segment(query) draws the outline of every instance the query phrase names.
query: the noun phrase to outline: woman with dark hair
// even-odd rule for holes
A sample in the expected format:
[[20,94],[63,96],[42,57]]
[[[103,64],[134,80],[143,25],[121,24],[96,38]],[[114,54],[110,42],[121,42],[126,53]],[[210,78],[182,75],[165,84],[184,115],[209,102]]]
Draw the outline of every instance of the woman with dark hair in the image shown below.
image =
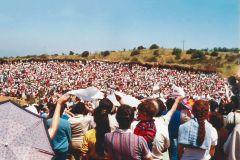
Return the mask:
[[216,112],[215,112],[210,115],[210,122],[217,131],[218,135],[218,143],[216,147],[214,156],[210,159],[213,160],[226,160],[228,155],[224,154],[223,146],[226,141],[227,141],[229,134],[227,130],[228,129],[223,128],[224,124],[224,119],[220,113]]
[[[70,125],[68,121],[62,118],[60,118],[59,125],[56,133],[53,139],[52,140],[54,148],[55,153],[57,157],[56,159],[61,160],[66,160],[69,147],[69,145],[71,141],[71,130]],[[48,118],[47,116],[47,121],[46,121],[48,129],[49,128],[51,128],[52,123],[55,110],[56,110],[56,105],[52,104],[50,106],[49,104],[50,112]],[[62,115],[64,110],[66,107],[66,105],[64,103],[62,106],[61,104],[60,116]]]
[[179,126],[179,133],[178,137],[179,145],[178,152],[181,158],[181,160],[198,159],[205,160],[209,160],[214,154],[217,143],[218,137],[216,129],[206,120],[206,117],[208,113],[209,109],[209,104],[207,101],[199,100],[194,103],[192,111],[194,118],[183,124]]
[[89,159],[89,160],[106,159],[108,158],[104,155],[104,135],[109,132],[110,132],[109,120],[108,115],[108,111],[105,109],[99,107],[94,110],[94,120],[96,124],[96,127],[86,132],[84,138],[83,137],[83,142],[81,150],[82,154],[82,160],[86,160],[88,155]]
[[144,159],[152,160],[152,156],[147,144],[146,140],[143,137],[133,134],[131,130],[130,129],[131,123],[133,122],[134,118],[134,112],[133,108],[127,105],[123,105],[119,107],[117,111],[116,118],[119,124],[119,129],[113,132],[105,134],[104,148],[104,152],[108,159],[111,160],[120,160],[131,159],[135,160]]

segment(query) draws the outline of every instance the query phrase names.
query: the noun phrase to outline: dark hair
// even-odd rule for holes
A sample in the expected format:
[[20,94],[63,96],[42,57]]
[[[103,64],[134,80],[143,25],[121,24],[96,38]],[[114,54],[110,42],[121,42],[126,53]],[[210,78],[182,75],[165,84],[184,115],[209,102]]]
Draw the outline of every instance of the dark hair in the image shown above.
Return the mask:
[[110,132],[109,120],[108,115],[108,111],[105,109],[97,107],[94,111],[94,120],[96,124],[96,128],[95,126],[96,132],[96,139],[95,150],[97,154],[103,156],[104,154],[104,135],[109,132]]
[[99,107],[104,108],[109,112],[107,113],[111,113],[113,107],[113,103],[107,98],[102,98],[104,99],[100,100],[99,105]]
[[235,108],[234,103],[230,102],[232,103],[229,103],[225,105],[224,104],[224,108],[227,116],[230,112],[234,112]]
[[210,111],[213,112],[211,113],[216,112],[216,110],[218,107],[218,103],[214,100],[213,99],[209,101],[210,105]]
[[86,112],[86,108],[84,103],[80,102],[79,102],[73,107],[72,112],[74,114],[83,114],[84,112],[85,110]]
[[198,100],[194,103],[192,111],[194,114],[195,118],[197,118],[199,126],[198,131],[198,142],[202,145],[205,138],[206,131],[205,130],[205,120],[209,110],[209,105],[207,101],[202,100]]
[[160,117],[165,110],[166,112],[166,107],[163,102],[159,99],[154,99],[157,101],[159,110],[157,114],[156,113],[155,117]]
[[[46,120],[52,118],[54,114],[56,108],[56,104],[49,103],[48,106],[49,110],[49,114],[47,118],[46,119]],[[66,107],[67,107],[66,104],[62,104],[61,106],[60,115],[60,117],[63,113]]]
[[236,109],[240,109],[239,103],[239,99],[240,100],[238,96],[233,96],[232,95],[231,100],[234,104]]
[[117,111],[116,118],[119,124],[119,127],[122,129],[127,129],[129,128],[131,124],[134,119],[134,112],[133,108],[128,105],[121,105],[118,109]]
[[221,129],[224,125],[224,121],[223,117],[220,113],[216,112],[215,112],[210,115],[210,119],[209,119],[211,124],[212,124],[214,128],[219,129]]
[[[154,117],[158,111],[158,106],[157,102],[153,99],[148,99],[138,105],[138,110],[141,112],[146,112],[147,116],[152,117]],[[154,103],[155,101],[156,103],[156,104]]]
[[172,107],[175,102],[175,100],[171,98],[169,98],[166,102],[167,109],[170,110],[171,110]]

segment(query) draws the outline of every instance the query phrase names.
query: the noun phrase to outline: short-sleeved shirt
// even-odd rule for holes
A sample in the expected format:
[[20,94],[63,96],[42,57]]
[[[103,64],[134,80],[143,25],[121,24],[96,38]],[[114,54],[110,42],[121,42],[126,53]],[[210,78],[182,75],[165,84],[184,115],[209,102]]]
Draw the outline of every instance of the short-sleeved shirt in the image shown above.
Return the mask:
[[110,159],[119,160],[140,160],[144,158],[146,159],[150,157],[151,155],[151,153],[149,149],[146,141],[143,137],[133,134],[131,130],[129,129],[124,130],[120,129],[117,129],[117,130],[111,133],[107,133],[105,136],[104,145],[104,154],[110,157]]
[[88,154],[89,157],[96,159],[107,159],[106,156],[99,156],[96,152],[95,150],[96,146],[95,148],[96,140],[96,129],[92,129],[88,131],[87,131],[84,136],[82,145],[81,152],[84,154]]

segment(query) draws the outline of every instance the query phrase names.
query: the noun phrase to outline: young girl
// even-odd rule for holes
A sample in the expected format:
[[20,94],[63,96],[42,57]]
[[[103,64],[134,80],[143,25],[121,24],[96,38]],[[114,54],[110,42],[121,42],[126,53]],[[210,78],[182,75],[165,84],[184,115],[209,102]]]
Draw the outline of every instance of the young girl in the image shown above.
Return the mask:
[[193,106],[193,108],[192,112],[194,116],[194,118],[193,118],[186,123],[180,125],[179,130],[178,140],[179,144],[178,152],[182,160],[196,159],[201,160],[209,160],[214,154],[217,143],[218,137],[216,129],[206,120],[206,116],[207,116],[209,110],[209,106],[208,102],[201,100],[197,100]]

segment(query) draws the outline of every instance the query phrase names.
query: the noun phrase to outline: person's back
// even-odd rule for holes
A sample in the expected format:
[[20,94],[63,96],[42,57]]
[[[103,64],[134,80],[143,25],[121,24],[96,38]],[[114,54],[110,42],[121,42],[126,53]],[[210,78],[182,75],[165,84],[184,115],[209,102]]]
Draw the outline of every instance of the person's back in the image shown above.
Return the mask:
[[119,124],[119,129],[113,132],[105,134],[104,145],[104,152],[108,159],[120,160],[131,159],[135,160],[144,159],[152,159],[151,153],[149,149],[146,141],[144,138],[140,136],[134,135],[130,129],[130,126],[134,118],[134,112],[133,108],[127,105],[123,105],[118,108],[116,118]]
[[[71,140],[71,132],[70,125],[68,121],[61,118],[60,119],[59,126],[56,134],[53,139],[54,150],[58,150],[60,152],[66,152],[68,151],[68,147]],[[51,119],[46,120],[48,128],[50,127],[52,121],[52,117]]]

